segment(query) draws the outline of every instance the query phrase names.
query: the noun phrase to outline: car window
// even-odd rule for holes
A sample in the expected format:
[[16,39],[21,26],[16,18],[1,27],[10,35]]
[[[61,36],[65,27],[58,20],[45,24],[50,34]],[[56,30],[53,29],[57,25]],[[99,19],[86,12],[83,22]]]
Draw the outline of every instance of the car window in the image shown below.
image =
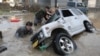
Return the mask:
[[62,10],[62,14],[64,17],[73,16],[73,14],[68,10]]
[[76,9],[70,9],[77,15],[82,15],[82,13]]
[[77,7],[84,7],[86,6],[82,3],[77,3]]

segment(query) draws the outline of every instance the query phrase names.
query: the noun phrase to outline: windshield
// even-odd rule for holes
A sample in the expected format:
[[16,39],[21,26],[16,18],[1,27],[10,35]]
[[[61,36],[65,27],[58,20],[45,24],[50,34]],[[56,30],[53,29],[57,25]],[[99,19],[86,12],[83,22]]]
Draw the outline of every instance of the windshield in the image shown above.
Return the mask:
[[57,20],[59,19],[59,15],[60,15],[58,11],[56,11],[55,14],[54,14],[47,20],[46,24]]

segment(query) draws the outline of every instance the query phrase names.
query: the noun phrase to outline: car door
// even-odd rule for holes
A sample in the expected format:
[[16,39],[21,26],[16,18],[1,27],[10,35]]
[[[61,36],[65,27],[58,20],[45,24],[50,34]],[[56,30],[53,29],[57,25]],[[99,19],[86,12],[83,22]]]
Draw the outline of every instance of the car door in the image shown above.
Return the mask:
[[73,22],[73,26],[75,31],[79,31],[83,29],[84,28],[83,24],[83,20],[84,16],[83,18],[83,13],[82,13],[77,9],[71,9],[71,11],[73,14],[74,15],[72,20],[71,21],[72,24]]
[[75,14],[71,14],[73,13],[69,10],[62,10],[63,20],[64,18],[65,24],[66,26],[71,33],[73,33],[79,30],[80,29],[79,24],[80,26],[80,22],[79,19],[75,16],[73,15]]

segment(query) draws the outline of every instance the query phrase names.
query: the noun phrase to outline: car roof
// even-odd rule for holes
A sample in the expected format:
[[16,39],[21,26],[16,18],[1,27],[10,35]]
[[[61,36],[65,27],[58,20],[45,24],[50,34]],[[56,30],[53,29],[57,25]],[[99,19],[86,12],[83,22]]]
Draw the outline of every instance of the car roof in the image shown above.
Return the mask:
[[78,8],[67,7],[69,8],[58,8],[58,10],[67,10],[76,9]]

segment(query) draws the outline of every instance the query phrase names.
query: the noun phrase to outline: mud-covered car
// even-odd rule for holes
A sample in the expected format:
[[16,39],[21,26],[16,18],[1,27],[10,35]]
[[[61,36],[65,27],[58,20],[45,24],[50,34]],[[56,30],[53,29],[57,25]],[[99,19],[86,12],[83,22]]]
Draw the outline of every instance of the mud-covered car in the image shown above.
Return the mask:
[[66,9],[62,9],[58,8],[60,9],[56,10],[55,14],[51,16],[49,20],[47,21],[45,25],[41,26],[39,30],[38,30],[36,34],[34,34],[34,35],[31,39],[31,40],[33,47],[33,48],[40,47],[38,48],[43,49],[49,47],[51,44],[53,47],[55,52],[61,55],[64,55],[69,54],[74,52],[76,48],[76,44],[75,43],[72,39],[72,36],[77,34],[85,30],[89,32],[93,32],[94,28],[91,21],[89,20],[87,16],[78,9],[72,8]]

